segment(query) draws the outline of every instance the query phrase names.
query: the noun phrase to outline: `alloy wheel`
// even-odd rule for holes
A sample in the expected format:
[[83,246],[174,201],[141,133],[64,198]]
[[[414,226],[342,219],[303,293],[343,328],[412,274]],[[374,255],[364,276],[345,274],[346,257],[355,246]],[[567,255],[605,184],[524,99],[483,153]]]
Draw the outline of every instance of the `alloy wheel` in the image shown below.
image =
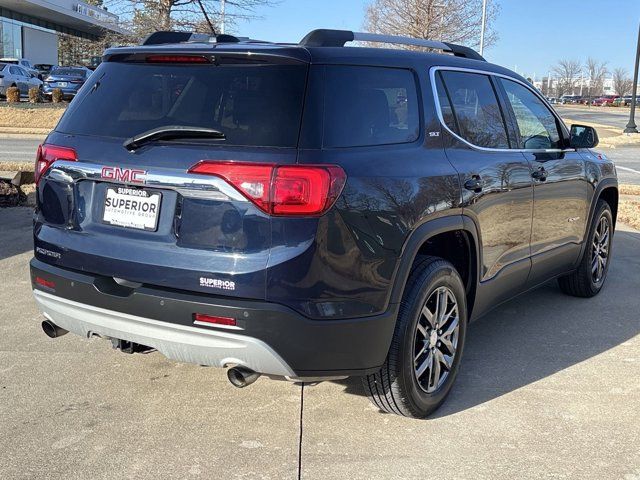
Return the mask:
[[421,311],[416,327],[413,352],[414,357],[414,374],[421,389],[428,393],[433,393],[443,384],[451,371],[458,345],[459,333],[459,319],[457,299],[449,287],[439,287],[430,294]]
[[597,284],[603,281],[609,257],[610,243],[611,239],[609,218],[603,215],[600,218],[597,226],[595,230],[592,242],[591,269],[593,283]]

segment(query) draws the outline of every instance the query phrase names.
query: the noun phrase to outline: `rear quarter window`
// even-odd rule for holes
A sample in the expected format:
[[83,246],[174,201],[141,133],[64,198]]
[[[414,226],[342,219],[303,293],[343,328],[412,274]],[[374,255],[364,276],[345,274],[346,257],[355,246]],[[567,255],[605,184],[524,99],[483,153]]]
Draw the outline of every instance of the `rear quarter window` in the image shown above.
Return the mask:
[[329,148],[384,145],[413,142],[418,138],[420,130],[418,97],[415,76],[410,70],[391,68],[352,66],[327,66],[325,73],[325,85],[323,146]]

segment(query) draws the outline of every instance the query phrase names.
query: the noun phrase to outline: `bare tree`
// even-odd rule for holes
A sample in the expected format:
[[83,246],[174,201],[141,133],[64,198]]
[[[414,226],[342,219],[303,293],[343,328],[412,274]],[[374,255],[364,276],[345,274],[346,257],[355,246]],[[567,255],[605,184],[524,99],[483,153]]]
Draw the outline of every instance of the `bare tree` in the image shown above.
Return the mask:
[[614,89],[616,94],[620,96],[624,96],[632,92],[632,84],[633,82],[629,76],[627,71],[622,68],[616,68],[613,73],[613,83]]
[[604,88],[604,82],[605,78],[608,73],[607,62],[600,62],[590,57],[586,60],[585,68],[585,72],[588,76],[588,97],[602,95]]
[[[413,38],[439,40],[466,45],[475,48],[479,47],[482,11],[482,0],[374,0],[367,6],[364,27],[367,31],[374,33],[408,36]],[[489,0],[487,8],[487,26],[485,34],[485,47],[496,42],[497,36],[491,25],[498,13],[499,7],[496,0]],[[404,46],[399,47],[409,49],[416,49],[420,47]]]
[[[209,20],[217,33],[220,22],[220,0],[104,0],[111,10],[119,14],[123,19],[123,26],[133,32],[133,36],[138,40],[155,31],[164,30],[184,30],[204,32],[210,32]],[[226,0],[225,22],[232,25],[241,20],[256,18],[256,9],[261,6],[278,4],[279,0]]]
[[565,94],[572,94],[576,86],[578,78],[581,72],[581,66],[579,61],[563,59],[559,61],[557,65],[553,67],[553,71],[557,78],[556,85],[556,95],[560,97]]

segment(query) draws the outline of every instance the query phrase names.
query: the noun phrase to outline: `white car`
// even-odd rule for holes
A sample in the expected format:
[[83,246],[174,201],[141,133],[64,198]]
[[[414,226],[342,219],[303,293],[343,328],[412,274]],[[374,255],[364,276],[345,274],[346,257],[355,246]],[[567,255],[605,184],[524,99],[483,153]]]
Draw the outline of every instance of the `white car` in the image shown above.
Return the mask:
[[39,71],[36,69],[34,67],[29,60],[22,58],[0,58],[0,63],[13,64],[19,66],[29,73],[29,74],[41,79]]
[[6,90],[10,87],[15,87],[19,88],[21,96],[27,96],[30,88],[35,87],[42,89],[43,82],[36,77],[33,76],[21,67],[17,65],[4,63],[0,62],[0,96],[6,96]]

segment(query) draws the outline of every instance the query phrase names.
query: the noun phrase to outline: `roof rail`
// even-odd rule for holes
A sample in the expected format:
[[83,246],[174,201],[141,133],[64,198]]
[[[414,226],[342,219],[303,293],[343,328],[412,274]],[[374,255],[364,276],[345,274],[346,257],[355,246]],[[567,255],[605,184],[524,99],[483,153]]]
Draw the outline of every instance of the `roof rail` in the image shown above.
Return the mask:
[[441,50],[452,53],[456,56],[478,60],[486,61],[483,57],[474,50],[465,46],[444,42],[400,36],[376,34],[361,32],[355,32],[344,30],[318,29],[310,32],[300,41],[300,45],[310,47],[344,47],[345,43],[356,41],[409,45]]
[[241,41],[241,39],[234,36],[225,34],[213,35],[200,33],[180,31],[158,31],[148,35],[142,43],[142,45],[154,45],[178,43],[192,42],[213,43],[237,43]]

